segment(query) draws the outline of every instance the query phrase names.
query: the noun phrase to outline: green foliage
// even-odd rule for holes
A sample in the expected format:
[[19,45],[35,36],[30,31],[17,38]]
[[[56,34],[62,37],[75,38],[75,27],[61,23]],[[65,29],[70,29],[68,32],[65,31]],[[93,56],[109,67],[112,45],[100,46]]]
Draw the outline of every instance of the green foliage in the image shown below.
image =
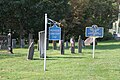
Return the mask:
[[29,33],[27,32],[35,32],[33,33],[38,34],[37,32],[43,30],[44,30],[44,14],[47,13],[48,13],[49,18],[51,18],[58,21],[58,20],[62,20],[67,14],[66,12],[69,12],[67,8],[68,8],[68,0],[1,0],[0,3],[0,23],[1,23],[0,27],[5,29],[6,30],[10,28],[15,31],[16,31],[18,35],[19,34],[24,35]]
[[70,1],[71,9],[71,14],[68,18],[67,23],[68,21],[68,26],[69,30],[68,28],[69,31],[67,32],[75,33],[78,37],[78,35],[82,35],[84,36],[85,31],[85,27],[89,27],[94,24],[99,25],[97,26],[104,27],[106,29],[108,29],[110,24],[110,22],[111,22],[115,19],[117,18],[118,9],[117,4],[114,0],[72,0]]
[[105,36],[101,39],[104,41],[109,40],[113,40],[113,35],[111,33],[107,32],[105,32],[104,35]]

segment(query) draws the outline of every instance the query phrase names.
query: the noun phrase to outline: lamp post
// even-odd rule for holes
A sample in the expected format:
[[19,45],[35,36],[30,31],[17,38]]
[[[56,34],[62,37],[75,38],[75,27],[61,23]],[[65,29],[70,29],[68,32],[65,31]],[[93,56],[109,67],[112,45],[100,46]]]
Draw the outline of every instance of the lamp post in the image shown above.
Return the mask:
[[13,54],[12,47],[12,38],[11,29],[9,29],[8,38],[8,49],[9,53]]

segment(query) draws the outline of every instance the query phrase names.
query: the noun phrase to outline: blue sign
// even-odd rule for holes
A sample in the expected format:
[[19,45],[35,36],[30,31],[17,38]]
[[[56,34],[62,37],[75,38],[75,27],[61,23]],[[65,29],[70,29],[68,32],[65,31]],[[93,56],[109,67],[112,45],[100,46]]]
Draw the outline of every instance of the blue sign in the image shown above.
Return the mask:
[[93,26],[91,27],[86,27],[86,37],[103,37],[104,30],[103,27],[97,27]]
[[49,40],[61,40],[61,28],[59,27],[55,24],[53,26],[49,28]]

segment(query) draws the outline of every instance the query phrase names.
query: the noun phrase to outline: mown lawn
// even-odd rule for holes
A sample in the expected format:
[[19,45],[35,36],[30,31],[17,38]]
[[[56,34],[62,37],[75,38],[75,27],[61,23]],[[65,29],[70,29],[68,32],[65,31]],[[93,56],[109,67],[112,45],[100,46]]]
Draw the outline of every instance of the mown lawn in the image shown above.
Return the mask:
[[58,50],[53,50],[51,49],[47,51],[47,70],[48,71],[44,72],[43,67],[44,60],[39,58],[39,53],[36,48],[35,51],[34,56],[34,60],[27,60],[27,56],[28,50],[27,48],[25,49],[18,48],[14,49],[14,54],[8,54],[4,53],[0,54],[0,80],[120,80],[120,41],[108,41],[104,42],[99,42],[97,46],[96,45],[95,55],[95,59],[92,58],[92,46],[88,46],[84,48],[83,47],[82,54],[78,53],[76,48],[75,54],[71,54],[69,49],[66,49],[65,51],[65,55],[60,55],[60,51]]

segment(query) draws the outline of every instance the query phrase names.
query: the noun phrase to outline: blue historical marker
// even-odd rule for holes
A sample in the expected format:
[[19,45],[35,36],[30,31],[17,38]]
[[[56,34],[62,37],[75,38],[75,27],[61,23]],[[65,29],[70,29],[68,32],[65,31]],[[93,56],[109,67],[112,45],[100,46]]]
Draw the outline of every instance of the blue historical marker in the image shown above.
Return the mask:
[[103,37],[103,27],[97,27],[91,26],[93,27],[86,27],[86,37]]
[[95,47],[95,39],[99,37],[103,37],[103,31],[104,33],[103,29],[104,31],[103,27],[97,27],[97,25],[92,25],[92,27],[86,27],[86,37],[92,37],[93,39],[93,57],[94,59]]
[[61,28],[59,27],[55,24],[53,26],[49,28],[49,40],[61,40]]

